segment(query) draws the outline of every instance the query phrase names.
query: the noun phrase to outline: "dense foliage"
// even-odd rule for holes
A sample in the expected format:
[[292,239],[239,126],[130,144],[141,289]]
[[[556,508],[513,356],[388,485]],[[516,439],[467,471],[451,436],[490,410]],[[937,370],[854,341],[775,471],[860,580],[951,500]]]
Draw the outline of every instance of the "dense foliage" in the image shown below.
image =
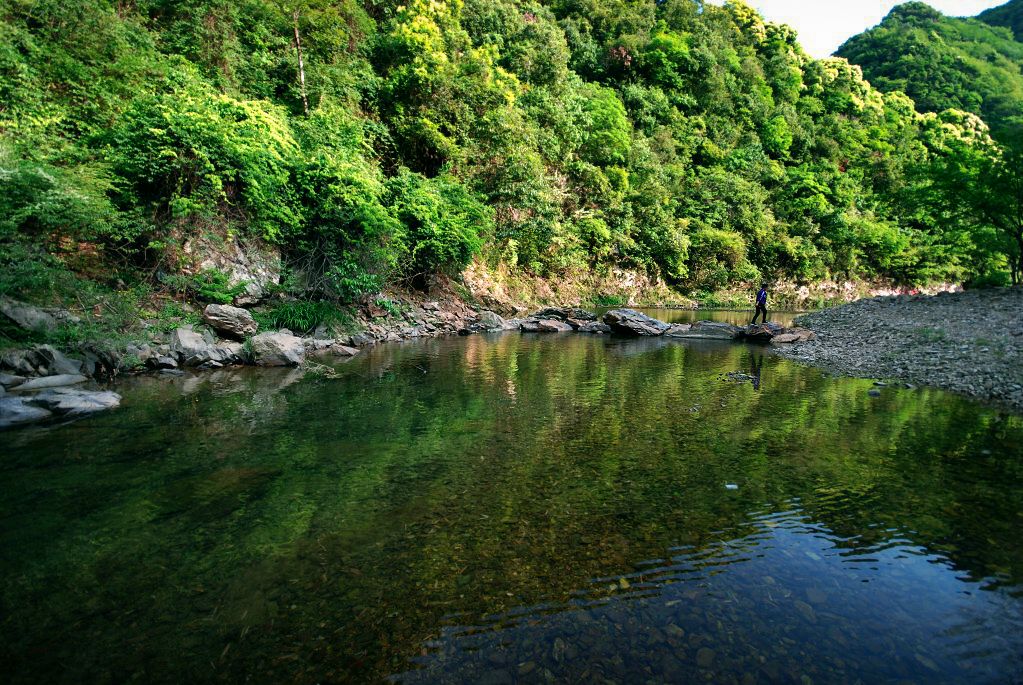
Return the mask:
[[1002,26],[1011,29],[1017,40],[1023,40],[1023,0],[1013,0],[1003,5],[988,10],[978,15],[978,19],[993,26]]
[[[830,277],[889,278],[908,283],[977,277],[1020,261],[1011,241],[994,239],[939,194],[948,171],[967,159],[975,170],[1002,159],[979,118],[954,110],[920,115],[906,95],[875,91],[845,59],[812,60],[802,51],[791,28],[769,24],[741,1],[717,7],[694,0],[446,0],[293,0],[142,0],[128,4],[102,0],[3,0],[0,11],[0,263],[57,262],[81,267],[70,254],[94,254],[116,278],[128,272],[160,274],[182,266],[181,244],[196,235],[247,236],[278,244],[311,294],[345,302],[398,279],[415,285],[434,272],[456,273],[476,257],[539,275],[621,266],[646,271],[683,288],[718,288],[772,278],[808,281]],[[973,102],[949,101],[941,106],[971,107]],[[992,65],[1006,59],[995,44]]]
[[[925,181],[917,189],[917,205],[940,210],[960,231],[968,233],[979,254],[1006,256],[1012,283],[1023,282],[1023,64],[1023,0],[1015,0],[982,13],[975,19],[946,17],[925,4],[913,1],[896,7],[880,25],[848,41],[837,53],[860,66],[873,84],[882,89],[907,92],[923,112],[937,112],[955,107],[985,117],[998,144],[982,134],[961,139],[947,137],[945,154],[933,158]],[[990,264],[979,272],[983,281],[999,283],[998,270]]]
[[862,67],[865,75],[874,86],[882,90],[899,90],[908,94],[923,112],[937,112],[951,108],[963,109],[982,116],[995,129],[1008,120],[1023,114],[1023,43],[1018,42],[1010,31],[999,27],[998,22],[1019,22],[1023,12],[1023,2],[1010,3],[976,19],[947,17],[922,2],[909,2],[895,8],[880,25],[851,39],[839,49],[837,54]]

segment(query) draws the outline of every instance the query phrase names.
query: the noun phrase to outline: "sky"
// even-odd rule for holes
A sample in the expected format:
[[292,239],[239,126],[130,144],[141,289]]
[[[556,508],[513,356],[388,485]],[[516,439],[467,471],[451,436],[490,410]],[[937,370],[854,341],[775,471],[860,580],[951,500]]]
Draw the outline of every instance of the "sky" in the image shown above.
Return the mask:
[[[751,6],[759,10],[768,21],[790,25],[798,31],[801,44],[808,54],[816,58],[828,57],[847,39],[879,23],[894,6],[903,3],[896,0],[744,0]],[[949,16],[974,16],[986,9],[1003,4],[1008,0],[926,0],[927,4]],[[715,4],[723,4],[723,0],[709,0]]]

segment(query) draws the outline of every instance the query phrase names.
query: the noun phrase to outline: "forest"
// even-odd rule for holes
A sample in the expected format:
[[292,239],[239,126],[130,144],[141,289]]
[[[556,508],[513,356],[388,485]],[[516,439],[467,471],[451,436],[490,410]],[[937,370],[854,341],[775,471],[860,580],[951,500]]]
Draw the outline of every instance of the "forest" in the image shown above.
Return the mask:
[[[344,305],[393,284],[420,288],[432,274],[456,275],[473,261],[551,280],[581,270],[632,269],[687,293],[745,286],[765,280],[804,283],[842,279],[917,285],[940,282],[1000,285],[1019,282],[1023,249],[1020,115],[1023,111],[1023,47],[1008,30],[973,20],[948,20],[919,2],[901,6],[876,30],[847,43],[840,57],[816,60],[804,53],[792,28],[767,22],[741,1],[656,0],[284,0],[2,0],[0,21],[0,294],[44,303],[68,291],[224,289],[218,274],[190,275],[181,246],[191,236],[256,240],[279,246],[287,266],[279,288],[289,296]],[[975,78],[945,66],[952,29],[969,48]],[[917,83],[900,75],[902,67],[917,72]]]

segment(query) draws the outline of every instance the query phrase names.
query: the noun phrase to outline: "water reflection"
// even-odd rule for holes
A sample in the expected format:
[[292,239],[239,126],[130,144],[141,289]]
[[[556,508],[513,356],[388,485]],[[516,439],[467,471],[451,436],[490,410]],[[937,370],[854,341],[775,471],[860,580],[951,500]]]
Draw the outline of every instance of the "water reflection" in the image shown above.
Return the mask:
[[719,541],[669,548],[663,557],[638,562],[633,572],[598,578],[567,603],[517,608],[471,626],[451,624],[414,660],[417,668],[391,677],[392,682],[807,682],[1003,682],[1023,673],[1023,611],[1008,593],[983,591],[979,583],[964,582],[948,559],[919,546],[898,531],[890,529],[886,543],[861,545],[859,540],[838,535],[810,517],[797,500],[776,511],[755,512],[736,530],[718,532]]
[[1011,681],[1018,676],[1020,589],[1023,585],[1023,420],[936,391],[887,389],[873,399],[868,380],[834,379],[776,357],[768,349],[708,341],[625,340],[599,336],[533,336],[510,334],[377,347],[338,367],[340,379],[301,378],[289,371],[239,370],[199,377],[125,382],[123,409],[55,430],[5,433],[0,494],[0,563],[4,570],[0,655],[9,682],[373,682],[398,673],[397,680],[658,682],[710,676],[716,682],[927,680]]

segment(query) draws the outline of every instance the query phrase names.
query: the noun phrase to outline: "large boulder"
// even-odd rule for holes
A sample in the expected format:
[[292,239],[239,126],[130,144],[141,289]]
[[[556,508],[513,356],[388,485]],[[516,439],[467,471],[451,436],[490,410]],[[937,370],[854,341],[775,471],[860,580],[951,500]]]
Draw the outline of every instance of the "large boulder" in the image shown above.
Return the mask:
[[284,331],[262,333],[249,339],[254,364],[261,366],[299,366],[305,361],[305,349],[302,339]]
[[170,336],[170,350],[187,363],[189,359],[202,357],[208,354],[210,345],[201,334],[189,328],[182,327],[173,331]]
[[188,328],[179,328],[172,332],[170,342],[170,351],[179,358],[184,365],[196,367],[203,366],[214,367],[242,362],[243,348],[241,343],[224,342],[218,345],[213,344],[197,332]]
[[730,324],[722,322],[704,321],[698,321],[691,326],[688,330],[682,330],[681,327],[672,332],[672,337],[691,339],[734,340],[738,338],[742,335],[743,331],[740,327]]
[[492,311],[485,310],[480,312],[478,326],[482,331],[498,331],[505,330],[506,326],[506,322],[504,318]]
[[41,392],[34,396],[27,398],[26,402],[61,416],[80,416],[114,408],[120,405],[121,396],[111,391],[90,391],[71,388],[55,388]]
[[258,325],[248,310],[228,305],[216,304],[208,304],[203,313],[203,319],[214,329],[222,334],[239,340],[243,340],[257,332]]
[[653,318],[632,309],[614,309],[606,313],[603,318],[604,323],[611,327],[613,332],[627,335],[648,336],[662,336],[670,329],[670,325],[662,321]]

